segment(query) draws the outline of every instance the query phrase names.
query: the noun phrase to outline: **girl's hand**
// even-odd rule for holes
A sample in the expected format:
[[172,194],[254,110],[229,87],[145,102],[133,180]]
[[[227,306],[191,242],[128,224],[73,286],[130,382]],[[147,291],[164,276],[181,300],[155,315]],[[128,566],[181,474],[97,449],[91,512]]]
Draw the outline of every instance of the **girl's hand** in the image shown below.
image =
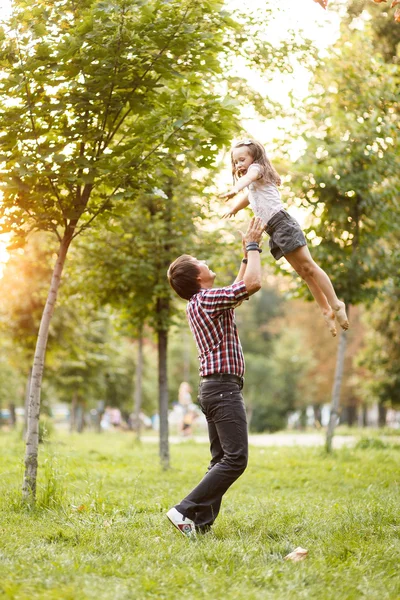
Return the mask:
[[227,219],[233,217],[235,217],[236,213],[236,211],[234,211],[233,209],[225,213],[222,217],[223,219]]
[[234,197],[239,192],[234,188],[233,188],[227,192],[223,193],[218,196],[220,199],[224,199],[226,201]]

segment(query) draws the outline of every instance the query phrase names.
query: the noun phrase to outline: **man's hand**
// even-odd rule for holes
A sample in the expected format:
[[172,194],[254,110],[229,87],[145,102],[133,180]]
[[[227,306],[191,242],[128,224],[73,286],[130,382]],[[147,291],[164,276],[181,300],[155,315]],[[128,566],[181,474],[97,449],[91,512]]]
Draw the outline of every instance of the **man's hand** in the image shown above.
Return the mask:
[[242,239],[244,247],[251,242],[257,242],[260,246],[261,244],[263,231],[265,230],[265,225],[260,217],[253,217],[250,222],[247,230],[245,234],[242,234]]

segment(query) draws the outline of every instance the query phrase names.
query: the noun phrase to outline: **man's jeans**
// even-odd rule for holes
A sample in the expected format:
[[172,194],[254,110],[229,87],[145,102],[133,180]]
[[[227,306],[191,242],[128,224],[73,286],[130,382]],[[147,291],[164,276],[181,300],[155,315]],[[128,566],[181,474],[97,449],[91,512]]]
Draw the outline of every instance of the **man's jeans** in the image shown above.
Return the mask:
[[248,439],[246,415],[241,389],[241,385],[232,381],[210,381],[200,383],[199,392],[199,400],[201,408],[207,419],[210,443],[211,461],[207,473],[194,490],[175,508],[186,517],[192,520],[199,529],[207,529],[215,520],[219,512],[223,495],[234,482],[246,469],[248,458]]

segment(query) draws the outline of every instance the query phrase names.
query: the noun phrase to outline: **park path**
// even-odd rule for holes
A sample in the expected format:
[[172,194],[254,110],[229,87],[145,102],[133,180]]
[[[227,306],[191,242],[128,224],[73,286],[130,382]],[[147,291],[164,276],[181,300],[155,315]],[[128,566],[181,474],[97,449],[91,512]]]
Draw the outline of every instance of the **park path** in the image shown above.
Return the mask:
[[[262,447],[271,447],[294,446],[312,447],[323,446],[326,440],[325,433],[293,433],[280,432],[272,434],[249,434],[249,444],[253,446]],[[338,448],[354,446],[358,438],[351,435],[335,435],[333,441],[333,447]],[[184,443],[190,440],[199,443],[208,443],[208,435],[196,435],[190,438],[186,438],[176,435],[169,435],[169,441],[173,444]],[[141,439],[145,442],[159,442],[158,437],[144,435]]]

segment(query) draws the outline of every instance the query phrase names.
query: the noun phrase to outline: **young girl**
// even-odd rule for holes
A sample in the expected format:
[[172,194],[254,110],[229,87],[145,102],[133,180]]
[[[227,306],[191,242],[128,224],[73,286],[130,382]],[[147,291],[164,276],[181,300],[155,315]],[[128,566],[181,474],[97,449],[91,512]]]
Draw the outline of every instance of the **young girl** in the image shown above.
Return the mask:
[[232,189],[219,196],[226,201],[235,196],[241,191],[248,188],[244,196],[238,200],[231,210],[225,214],[223,218],[229,218],[250,204],[255,215],[262,218],[266,225],[266,231],[270,237],[269,244],[272,255],[277,260],[284,256],[297,273],[305,281],[321,310],[326,323],[332,335],[336,337],[335,317],[343,329],[347,330],[349,326],[344,303],[338,299],[329,277],[313,260],[307,247],[305,237],[297,221],[284,210],[277,186],[281,184],[281,179],[269,160],[262,144],[254,140],[246,139],[235,144],[231,151],[232,173],[236,183]]

